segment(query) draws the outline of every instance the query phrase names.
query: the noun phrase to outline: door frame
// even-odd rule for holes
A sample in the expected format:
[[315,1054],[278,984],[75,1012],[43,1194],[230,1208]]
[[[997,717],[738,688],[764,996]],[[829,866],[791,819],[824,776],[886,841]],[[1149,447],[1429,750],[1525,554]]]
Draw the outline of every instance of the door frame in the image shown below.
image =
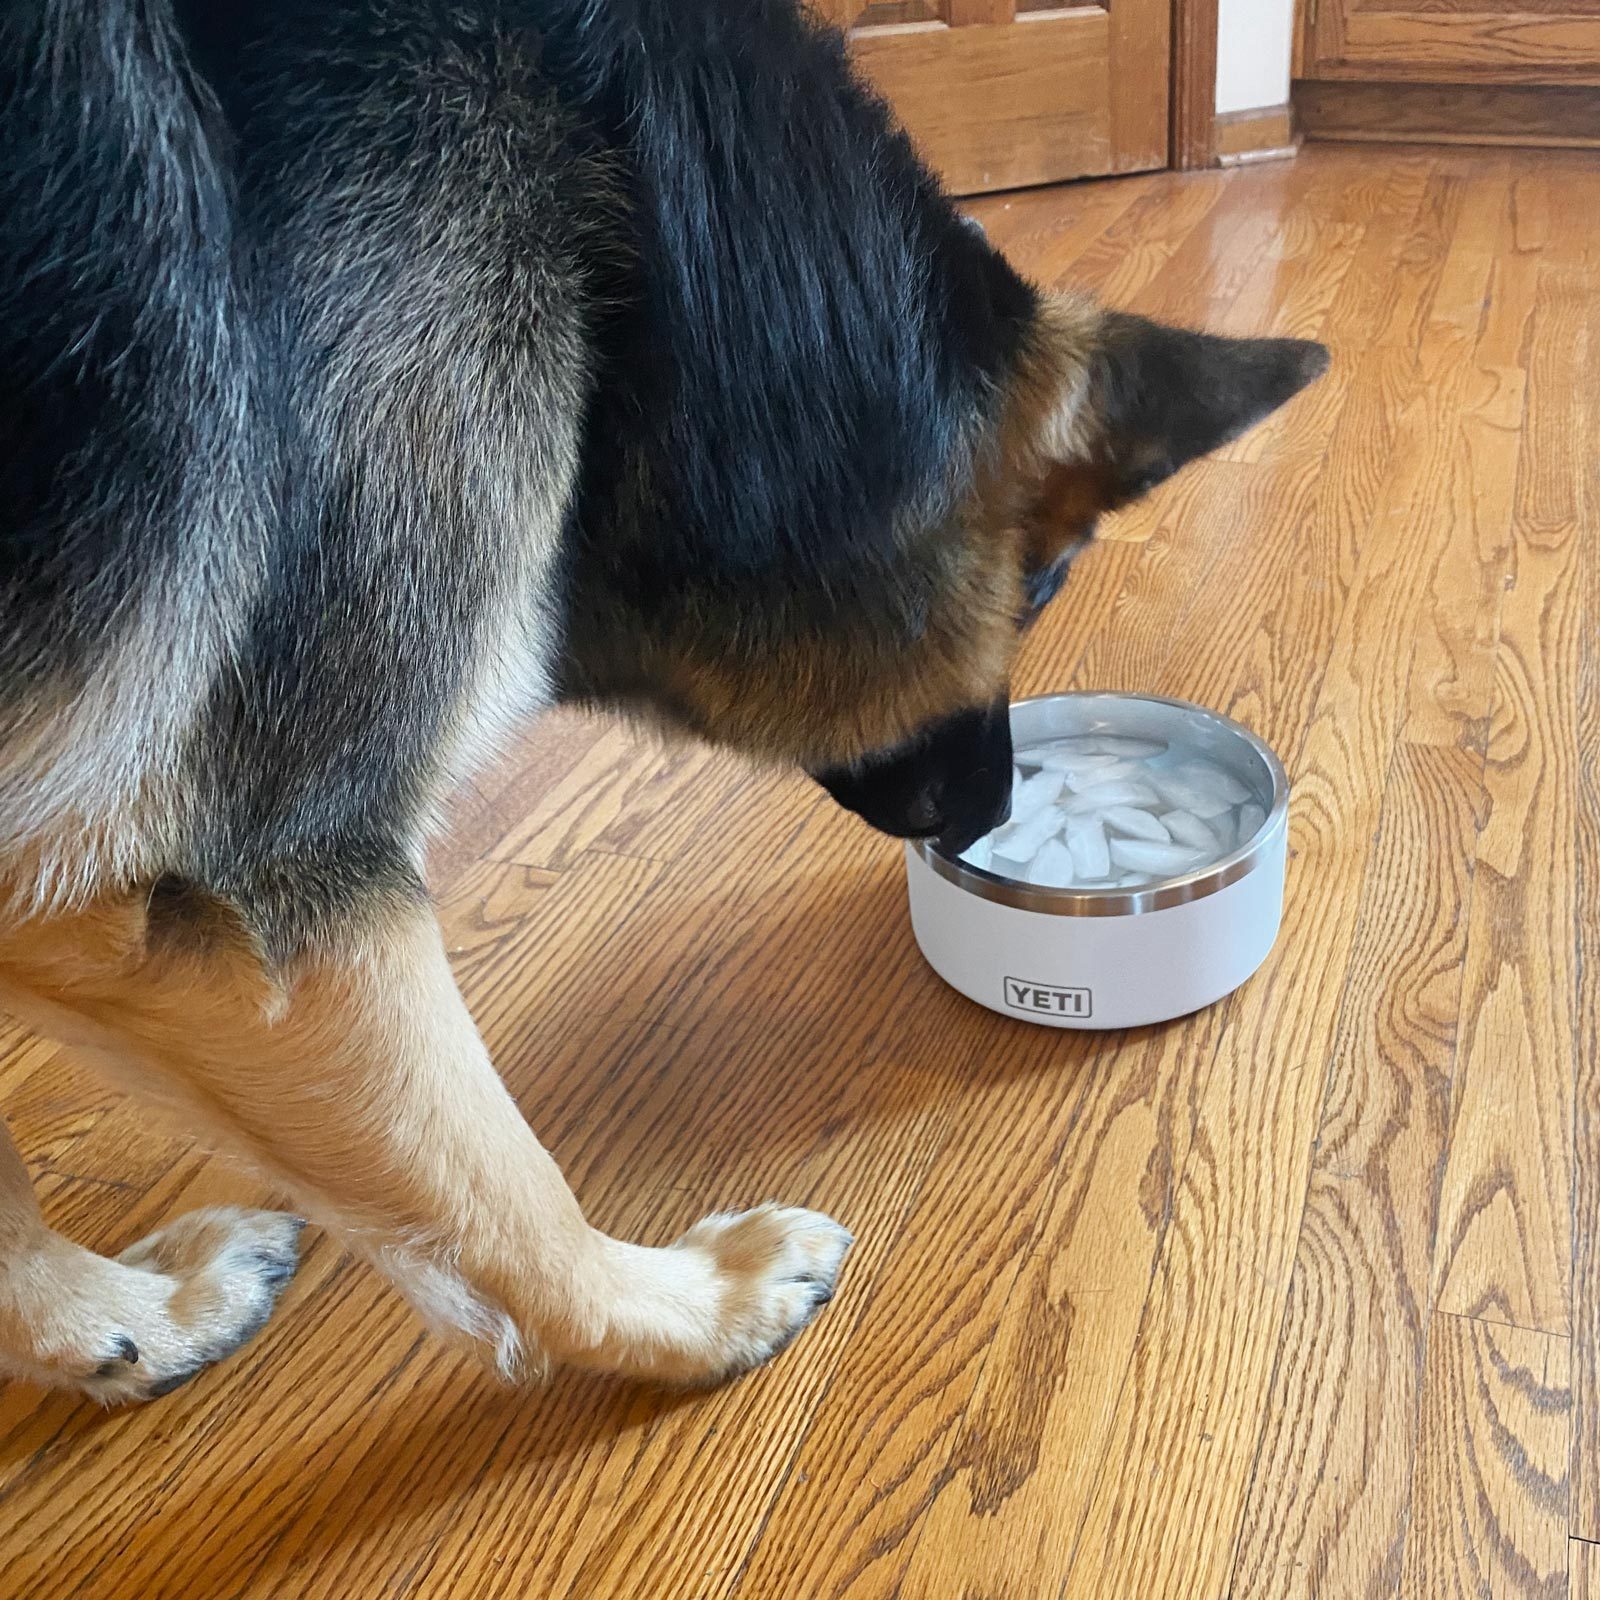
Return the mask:
[[1169,136],[1170,168],[1181,171],[1205,168],[1217,165],[1216,101],[1218,21],[1218,0],[1172,0]]

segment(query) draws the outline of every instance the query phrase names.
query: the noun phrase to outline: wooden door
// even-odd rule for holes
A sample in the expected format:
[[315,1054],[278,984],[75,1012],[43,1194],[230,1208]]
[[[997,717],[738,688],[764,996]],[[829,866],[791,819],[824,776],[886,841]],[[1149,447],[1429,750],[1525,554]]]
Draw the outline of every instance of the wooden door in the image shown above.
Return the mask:
[[815,10],[847,30],[855,59],[888,99],[933,166],[955,192],[965,194],[1052,182],[1069,178],[1158,168],[1166,166],[1171,0],[1115,0],[1065,7],[1018,0],[811,0]]
[[1305,77],[1375,79],[1393,82],[1513,84],[1600,84],[1600,0],[1412,0],[1308,0]]

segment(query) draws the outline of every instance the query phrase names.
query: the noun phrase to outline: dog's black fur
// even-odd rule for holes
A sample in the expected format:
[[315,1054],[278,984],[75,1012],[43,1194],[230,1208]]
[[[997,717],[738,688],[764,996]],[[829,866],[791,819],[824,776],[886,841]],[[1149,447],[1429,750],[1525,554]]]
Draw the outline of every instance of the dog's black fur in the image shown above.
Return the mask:
[[[6,0],[0,13],[0,855],[32,904],[150,881],[174,907],[197,895],[233,906],[269,957],[284,958],[375,889],[416,893],[425,819],[499,717],[565,696],[632,708],[818,772],[841,799],[889,830],[974,837],[1003,814],[1009,769],[1002,666],[959,671],[994,610],[1021,615],[1060,584],[1061,550],[1029,558],[974,512],[1025,369],[1040,367],[1040,297],[957,215],[879,103],[853,80],[839,39],[783,0]],[[1278,404],[1320,369],[1320,352],[1287,340],[1238,345],[1110,318],[1079,372],[1058,374],[1089,418],[1077,430],[1103,506],[1118,503]],[[898,680],[933,661],[962,686],[918,697]]]

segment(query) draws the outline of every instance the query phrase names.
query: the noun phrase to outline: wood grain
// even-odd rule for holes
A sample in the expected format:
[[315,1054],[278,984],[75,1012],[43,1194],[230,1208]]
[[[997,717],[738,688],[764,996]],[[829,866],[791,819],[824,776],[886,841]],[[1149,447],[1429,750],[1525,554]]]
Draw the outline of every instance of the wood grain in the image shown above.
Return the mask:
[[[1222,1592],[1233,1551],[1210,1531],[1217,1525],[1237,1528],[1254,1466],[1248,1426],[1259,1419],[1270,1388],[1276,1341],[1258,1331],[1267,1308],[1280,1315],[1290,1275],[1293,1229],[1270,1225],[1268,1216],[1299,1217],[1306,1191],[1310,1142],[1284,1150],[1272,1130],[1316,1120],[1338,1018],[1300,1001],[1321,974],[1349,969],[1383,786],[1367,776],[1387,770],[1403,715],[1409,660],[1409,627],[1436,562],[1391,534],[1402,525],[1444,545],[1450,530],[1412,511],[1424,505],[1444,452],[1426,449],[1425,393],[1406,409],[1396,437],[1393,477],[1374,498],[1333,505],[1311,524],[1324,526],[1329,590],[1336,593],[1345,541],[1355,548],[1347,594],[1315,699],[1293,718],[1306,729],[1295,766],[1301,800],[1290,834],[1301,889],[1289,896],[1283,942],[1256,1002],[1227,1010],[1215,1060],[1200,1087],[1188,1164],[1175,1184],[1170,1240],[1150,1297],[1106,1453],[1107,1467],[1091,1504],[1065,1593],[1091,1595],[1109,1577],[1116,1592],[1172,1595]],[[1257,705],[1291,707],[1301,678],[1290,659],[1281,689],[1251,685]],[[1162,1514],[1173,1500],[1189,1509],[1181,1521]]]
[[1390,767],[1377,846],[1367,869],[1363,910],[1327,1078],[1316,1147],[1231,1591],[1238,1600],[1309,1600],[1322,1595],[1374,1596],[1394,1593],[1405,1539],[1425,1341],[1439,1158],[1446,1142],[1467,904],[1482,788],[1482,755],[1465,750],[1401,745]]
[[1304,79],[1293,84],[1293,103],[1301,130],[1308,138],[1329,140],[1589,148],[1600,146],[1600,87],[1545,84],[1516,85],[1428,84]]
[[1218,162],[1225,166],[1244,164],[1256,161],[1288,158],[1295,154],[1299,142],[1291,105],[1275,106],[1224,114],[1215,119],[1214,140]]
[[1215,163],[1219,147],[1219,119],[1216,110],[1219,8],[1216,0],[1194,0],[1173,7],[1173,24],[1170,146],[1172,168],[1180,171],[1204,168]]
[[[1089,12],[1063,20],[1003,27],[861,32],[854,37],[852,54],[864,73],[892,105],[930,163],[955,193],[968,193],[1011,188],[1119,169],[1112,148],[1109,94],[1111,47],[1107,13]],[[1163,165],[1163,157],[1134,164]]]
[[1570,1578],[1570,1600],[1600,1600],[1600,1546],[1582,1539],[1574,1538],[1569,1541],[1568,1555]]
[[[910,0],[906,3],[828,6],[827,19],[849,25],[852,57],[894,110],[929,162],[954,192],[968,195],[1049,183],[1073,177],[1156,170],[1168,166],[1171,0],[1117,0],[1116,6],[1018,6],[1015,0]],[[1195,106],[1201,64],[1191,48],[1185,80]]]
[[1600,17],[1586,0],[1539,0],[1517,7],[1484,6],[1477,0],[1381,0],[1320,0],[1309,11],[1296,77],[1447,84],[1600,84]]
[[[0,1597],[70,1600],[547,1600],[1360,1600],[1599,1596],[1600,1508],[1600,467],[1595,351],[1600,157],[1307,147],[1295,163],[992,197],[975,208],[995,241],[1044,282],[1079,282],[1168,319],[1330,338],[1334,371],[1266,426],[1109,523],[1023,651],[1016,689],[1122,685],[1226,708],[1278,747],[1296,784],[1286,928],[1265,970],[1229,1001],[1171,1027],[1110,1037],[1057,1035],[976,1010],[932,977],[909,936],[899,851],[829,806],[810,782],[566,716],[535,730],[464,796],[432,862],[453,961],[509,1085],[602,1226],[660,1243],[707,1209],[775,1196],[832,1209],[859,1237],[834,1306],[772,1367],[716,1394],[662,1395],[567,1373],[535,1393],[504,1392],[431,1338],[370,1273],[317,1238],[280,1315],[237,1360],[149,1408],[109,1415],[16,1385],[0,1392]],[[52,1219],[90,1246],[114,1250],[187,1205],[272,1198],[127,1104],[56,1051],[0,1028],[0,1093]]]
[[[1587,1540],[1600,1539],[1600,764],[1600,639],[1591,625],[1583,636],[1578,682],[1578,899],[1575,929],[1579,978],[1574,1154],[1573,1373],[1574,1381],[1571,1531]],[[1573,209],[1560,213],[1562,223],[1549,242],[1567,264],[1584,269],[1593,285],[1597,254],[1586,210],[1600,199],[1600,188],[1588,173],[1565,175]],[[1582,607],[1591,621],[1600,602],[1600,553],[1591,534],[1581,546]],[[1581,482],[1584,527],[1591,531],[1600,512],[1600,458],[1591,450]],[[1584,436],[1592,441],[1600,429],[1600,397],[1591,381],[1582,390]],[[1594,1600],[1600,1600],[1600,1566],[1590,1545],[1584,1565]],[[1592,328],[1597,307],[1591,290],[1585,320]]]
[[1587,443],[1577,434],[1585,409],[1586,294],[1581,284],[1567,285],[1567,267],[1553,265],[1541,274],[1524,431],[1511,524],[1512,582],[1502,607],[1486,788],[1490,811],[1479,839],[1462,1006],[1462,1047],[1436,1249],[1435,1296],[1440,1308],[1561,1334],[1570,1329],[1570,1176],[1577,983],[1575,952],[1577,662],[1586,625],[1580,611],[1581,498]]
[[1016,13],[1016,0],[948,0],[948,21],[951,27],[961,27],[979,25],[1002,25],[1014,21]]
[[1541,1597],[1566,1593],[1568,1565],[1566,1454],[1570,1400],[1566,1339],[1439,1314],[1432,1321],[1421,1402],[1418,1460],[1405,1562],[1398,1591],[1400,1600],[1478,1600],[1479,1596]]

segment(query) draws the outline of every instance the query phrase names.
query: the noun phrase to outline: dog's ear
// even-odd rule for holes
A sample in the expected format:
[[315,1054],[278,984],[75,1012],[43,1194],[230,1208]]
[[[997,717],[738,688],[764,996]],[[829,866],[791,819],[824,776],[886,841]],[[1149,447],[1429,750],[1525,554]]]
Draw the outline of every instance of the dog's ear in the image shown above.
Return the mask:
[[1106,509],[1112,509],[1145,493],[1191,461],[1240,435],[1328,370],[1328,351],[1317,343],[1294,339],[1229,338],[1165,326],[1133,314],[1105,313],[1088,387],[1093,456],[1101,467]]
[[1016,372],[1000,434],[1000,477],[1015,498],[1007,515],[1021,533],[1025,613],[1034,614],[1057,588],[1072,558],[1092,535],[1097,517],[1137,498],[1197,457],[1238,436],[1326,370],[1328,354],[1321,345],[1292,339],[1234,339],[1169,327],[1135,315],[1105,311],[1083,297],[1042,296]]

